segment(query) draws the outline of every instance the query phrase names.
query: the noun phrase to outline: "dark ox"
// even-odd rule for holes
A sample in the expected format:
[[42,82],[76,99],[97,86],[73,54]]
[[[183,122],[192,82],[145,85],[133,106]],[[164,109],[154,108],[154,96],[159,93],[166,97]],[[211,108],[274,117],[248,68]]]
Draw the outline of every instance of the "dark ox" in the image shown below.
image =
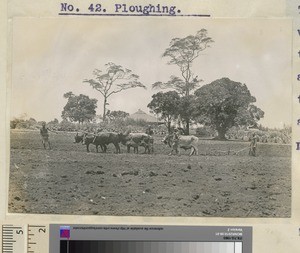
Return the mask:
[[111,143],[115,146],[116,150],[116,153],[120,153],[120,148],[119,144],[121,141],[122,134],[117,133],[113,132],[101,132],[96,135],[88,134],[84,134],[81,136],[77,134],[75,137],[75,142],[80,143],[78,142],[82,142],[85,146],[86,144],[87,152],[89,152],[89,145],[92,144],[96,146],[96,149],[98,153],[98,147],[100,146],[102,151],[105,152],[107,151],[107,146]]
[[83,138],[85,134],[85,133],[78,135],[80,134],[76,133],[74,143],[83,143]]
[[104,151],[104,146],[100,144],[95,142],[94,144],[93,142],[95,138],[95,135],[90,134],[86,133],[84,133],[80,135],[77,133],[75,137],[75,139],[74,143],[83,143],[81,144],[86,145],[87,152],[90,152],[89,147],[90,144],[92,144],[96,146],[96,150],[98,153],[99,149],[98,151],[99,144],[100,146],[102,151]]
[[121,153],[119,143],[120,143],[122,139],[121,139],[123,135],[121,133],[109,132],[101,132],[96,135],[95,135],[93,140],[92,143],[97,146],[96,147],[100,145],[103,150],[104,154],[107,150],[107,145],[111,144],[111,143],[115,146],[116,152],[114,153]]
[[154,152],[153,145],[153,143],[154,141],[152,136],[145,133],[131,133],[123,135],[122,142],[122,144],[126,146],[127,148],[127,152],[130,153],[130,148],[133,147],[134,151],[134,153],[138,153],[138,147],[141,146],[145,148],[145,149],[144,153],[148,153],[149,154]]
[[[178,143],[178,147],[184,149],[184,150],[191,149],[190,156],[192,155],[196,155],[198,154],[198,150],[197,145],[198,139],[196,136],[190,135],[186,135],[188,136],[181,135],[179,138]],[[173,151],[177,152],[177,150],[174,149],[173,142],[174,144],[173,135],[171,134],[169,135],[168,135],[162,140],[165,144],[170,146],[172,149],[170,155],[173,154]],[[180,153],[178,149],[178,155]]]

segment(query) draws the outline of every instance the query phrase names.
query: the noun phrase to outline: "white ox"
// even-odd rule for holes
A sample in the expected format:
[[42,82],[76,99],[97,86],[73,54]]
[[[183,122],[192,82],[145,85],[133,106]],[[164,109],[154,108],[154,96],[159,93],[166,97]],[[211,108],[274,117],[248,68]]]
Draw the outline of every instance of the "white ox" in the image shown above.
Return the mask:
[[[181,135],[180,137],[179,135],[178,146],[178,147],[184,149],[184,150],[191,149],[189,156],[198,154],[197,141],[198,143],[198,137],[191,135],[186,135],[188,136]],[[174,144],[173,135],[169,134],[171,135],[167,135],[163,140],[163,142],[171,147],[172,147],[172,149],[170,155],[174,152],[172,151],[174,151],[179,154],[179,148],[177,151],[176,148],[173,144]]]

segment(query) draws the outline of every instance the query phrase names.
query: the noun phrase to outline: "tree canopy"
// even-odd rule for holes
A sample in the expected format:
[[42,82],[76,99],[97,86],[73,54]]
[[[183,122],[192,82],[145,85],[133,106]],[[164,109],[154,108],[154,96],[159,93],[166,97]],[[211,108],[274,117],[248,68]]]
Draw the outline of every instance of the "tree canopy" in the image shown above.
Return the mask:
[[67,103],[64,107],[62,113],[62,117],[64,120],[68,120],[72,122],[77,122],[82,123],[86,121],[88,122],[92,120],[95,116],[96,115],[97,101],[96,99],[90,99],[88,96],[81,94],[78,96],[75,95],[71,92],[69,92],[64,94],[64,98],[68,99]]
[[198,80],[196,76],[191,82],[187,83],[182,79],[178,77],[172,75],[170,78],[170,80],[164,83],[159,81],[160,82],[155,82],[152,86],[153,88],[168,89],[173,89],[177,91],[181,96],[189,96],[186,94],[190,94],[190,91],[194,90],[202,80]]
[[128,113],[124,111],[119,110],[117,111],[112,111],[108,110],[107,113],[106,117],[107,116],[110,120],[123,120],[129,116],[129,113]]
[[155,114],[159,115],[162,120],[164,120],[169,132],[170,132],[171,128],[171,124],[178,116],[178,108],[180,101],[180,97],[176,91],[170,91],[165,93],[161,92],[157,93],[152,96],[152,98],[151,102],[147,105]]
[[106,112],[106,107],[108,104],[108,98],[113,95],[125,90],[138,87],[147,88],[139,80],[139,76],[135,74],[130,70],[119,65],[110,62],[105,65],[105,70],[96,69],[93,71],[94,79],[85,79],[83,82],[88,84],[94,89],[100,92],[104,99],[103,104],[103,120],[105,120],[107,111]]
[[222,78],[205,85],[195,91],[196,98],[194,108],[194,116],[197,117],[197,121],[202,124],[214,127],[218,133],[218,139],[226,139],[225,136],[226,132],[233,126],[250,126],[254,125],[264,116],[264,112],[252,103],[256,103],[256,98],[252,96],[246,85],[238,82],[233,81],[228,78]]
[[190,35],[186,37],[182,38],[176,38],[172,39],[169,46],[165,51],[162,56],[169,58],[168,65],[177,65],[179,68],[181,77],[171,76],[169,82],[157,82],[153,84],[153,88],[159,88],[163,89],[168,88],[173,88],[178,91],[179,94],[186,96],[190,95],[191,91],[195,89],[202,80],[195,76],[191,69],[194,60],[199,57],[201,52],[210,47],[210,44],[214,42],[212,38],[208,37],[206,29],[201,29],[194,35]]
[[[194,110],[195,96],[193,95],[188,95],[190,96],[180,97],[180,98],[178,106],[177,105],[178,111],[179,116],[180,114],[179,121],[181,124],[182,122],[182,125],[186,126],[194,121]],[[188,129],[187,127],[183,129],[183,133],[187,135],[189,134]]]

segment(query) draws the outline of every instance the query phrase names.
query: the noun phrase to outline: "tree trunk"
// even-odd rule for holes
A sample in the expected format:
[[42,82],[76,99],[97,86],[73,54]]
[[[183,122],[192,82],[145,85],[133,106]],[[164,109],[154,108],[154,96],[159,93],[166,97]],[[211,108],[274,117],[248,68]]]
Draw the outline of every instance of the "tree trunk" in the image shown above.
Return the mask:
[[186,126],[185,133],[187,135],[189,135],[189,133],[190,121],[189,118],[186,122]]
[[167,124],[168,134],[172,133],[171,132],[171,121],[168,121]]
[[103,114],[103,122],[105,122],[106,118],[106,111],[107,97],[104,97],[104,101]]
[[222,140],[227,140],[226,136],[225,138],[226,130],[223,128],[217,128],[218,136],[213,139]]

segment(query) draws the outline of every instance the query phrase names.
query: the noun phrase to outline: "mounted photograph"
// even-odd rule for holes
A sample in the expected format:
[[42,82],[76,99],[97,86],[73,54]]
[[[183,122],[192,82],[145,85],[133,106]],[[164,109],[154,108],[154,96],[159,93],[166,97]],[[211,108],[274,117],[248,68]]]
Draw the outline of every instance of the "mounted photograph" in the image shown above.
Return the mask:
[[10,102],[10,144],[8,152],[10,156],[8,202],[7,213],[116,216],[202,217],[291,218],[291,200],[292,76],[292,22],[287,19],[217,19],[194,17],[139,17],[138,22],[136,17],[60,18],[14,18],[12,28],[10,83],[8,98]]

